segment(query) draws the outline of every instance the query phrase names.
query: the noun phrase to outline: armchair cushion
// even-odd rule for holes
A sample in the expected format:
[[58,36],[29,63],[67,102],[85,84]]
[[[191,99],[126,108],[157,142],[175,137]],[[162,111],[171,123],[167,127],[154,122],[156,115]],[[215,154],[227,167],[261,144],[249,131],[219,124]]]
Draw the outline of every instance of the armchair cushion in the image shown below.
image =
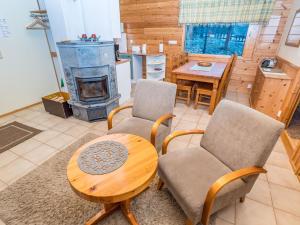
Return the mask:
[[[119,133],[128,133],[140,136],[150,141],[151,134],[151,130],[154,123],[153,121],[148,120],[136,117],[130,117],[115,125],[112,129],[108,130],[108,134]],[[170,132],[170,128],[162,124],[159,127],[156,138],[156,148],[159,149],[161,148],[164,139]]]
[[[158,174],[183,210],[190,220],[191,219],[195,225],[200,221],[202,214],[203,207],[206,197],[207,192],[212,184],[220,177],[232,171],[230,168],[225,165],[210,153],[201,147],[172,151],[160,157],[159,162]],[[239,179],[224,187],[218,194],[213,210],[214,212],[233,202],[238,198],[243,196],[248,193],[250,189],[245,182]]]

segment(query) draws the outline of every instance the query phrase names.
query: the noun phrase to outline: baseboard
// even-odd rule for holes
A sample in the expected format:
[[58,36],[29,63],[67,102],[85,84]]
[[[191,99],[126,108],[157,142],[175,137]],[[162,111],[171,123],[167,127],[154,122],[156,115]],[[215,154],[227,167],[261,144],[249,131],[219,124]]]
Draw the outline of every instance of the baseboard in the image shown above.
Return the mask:
[[42,103],[40,100],[39,102],[26,106],[12,111],[7,113],[3,114],[0,115],[0,118],[7,116],[8,116],[15,113],[26,109],[31,107]]

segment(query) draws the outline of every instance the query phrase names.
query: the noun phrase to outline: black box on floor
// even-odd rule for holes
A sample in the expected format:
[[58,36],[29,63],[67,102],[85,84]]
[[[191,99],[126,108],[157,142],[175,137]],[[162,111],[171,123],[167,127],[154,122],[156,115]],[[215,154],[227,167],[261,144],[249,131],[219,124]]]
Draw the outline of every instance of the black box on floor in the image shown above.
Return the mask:
[[73,115],[72,109],[70,105],[69,105],[67,101],[69,100],[69,94],[65,92],[58,92],[42,97],[42,100],[45,110],[51,114],[64,118],[66,118],[72,115]]

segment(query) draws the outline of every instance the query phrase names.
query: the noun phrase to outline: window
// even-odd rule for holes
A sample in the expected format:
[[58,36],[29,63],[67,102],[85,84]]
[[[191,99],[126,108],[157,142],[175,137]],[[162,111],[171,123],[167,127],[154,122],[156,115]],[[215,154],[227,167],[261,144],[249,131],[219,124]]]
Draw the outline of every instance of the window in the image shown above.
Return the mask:
[[249,24],[241,23],[235,24],[215,24],[193,25],[186,25],[185,42],[185,48],[186,52],[190,53],[199,54],[206,54],[227,55],[231,55],[235,53],[241,56],[243,53],[244,45],[246,40]]

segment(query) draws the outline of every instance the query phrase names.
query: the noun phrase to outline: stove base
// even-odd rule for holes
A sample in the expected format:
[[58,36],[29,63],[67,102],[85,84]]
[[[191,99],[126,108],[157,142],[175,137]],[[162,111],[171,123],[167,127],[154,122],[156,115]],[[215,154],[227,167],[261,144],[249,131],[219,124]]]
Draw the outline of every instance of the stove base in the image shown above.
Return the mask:
[[118,96],[118,97],[109,101],[105,103],[102,103],[90,105],[86,105],[75,103],[69,103],[72,105],[73,115],[75,118],[89,122],[107,119],[108,116],[111,111],[115,108],[119,106],[119,100],[120,96]]

